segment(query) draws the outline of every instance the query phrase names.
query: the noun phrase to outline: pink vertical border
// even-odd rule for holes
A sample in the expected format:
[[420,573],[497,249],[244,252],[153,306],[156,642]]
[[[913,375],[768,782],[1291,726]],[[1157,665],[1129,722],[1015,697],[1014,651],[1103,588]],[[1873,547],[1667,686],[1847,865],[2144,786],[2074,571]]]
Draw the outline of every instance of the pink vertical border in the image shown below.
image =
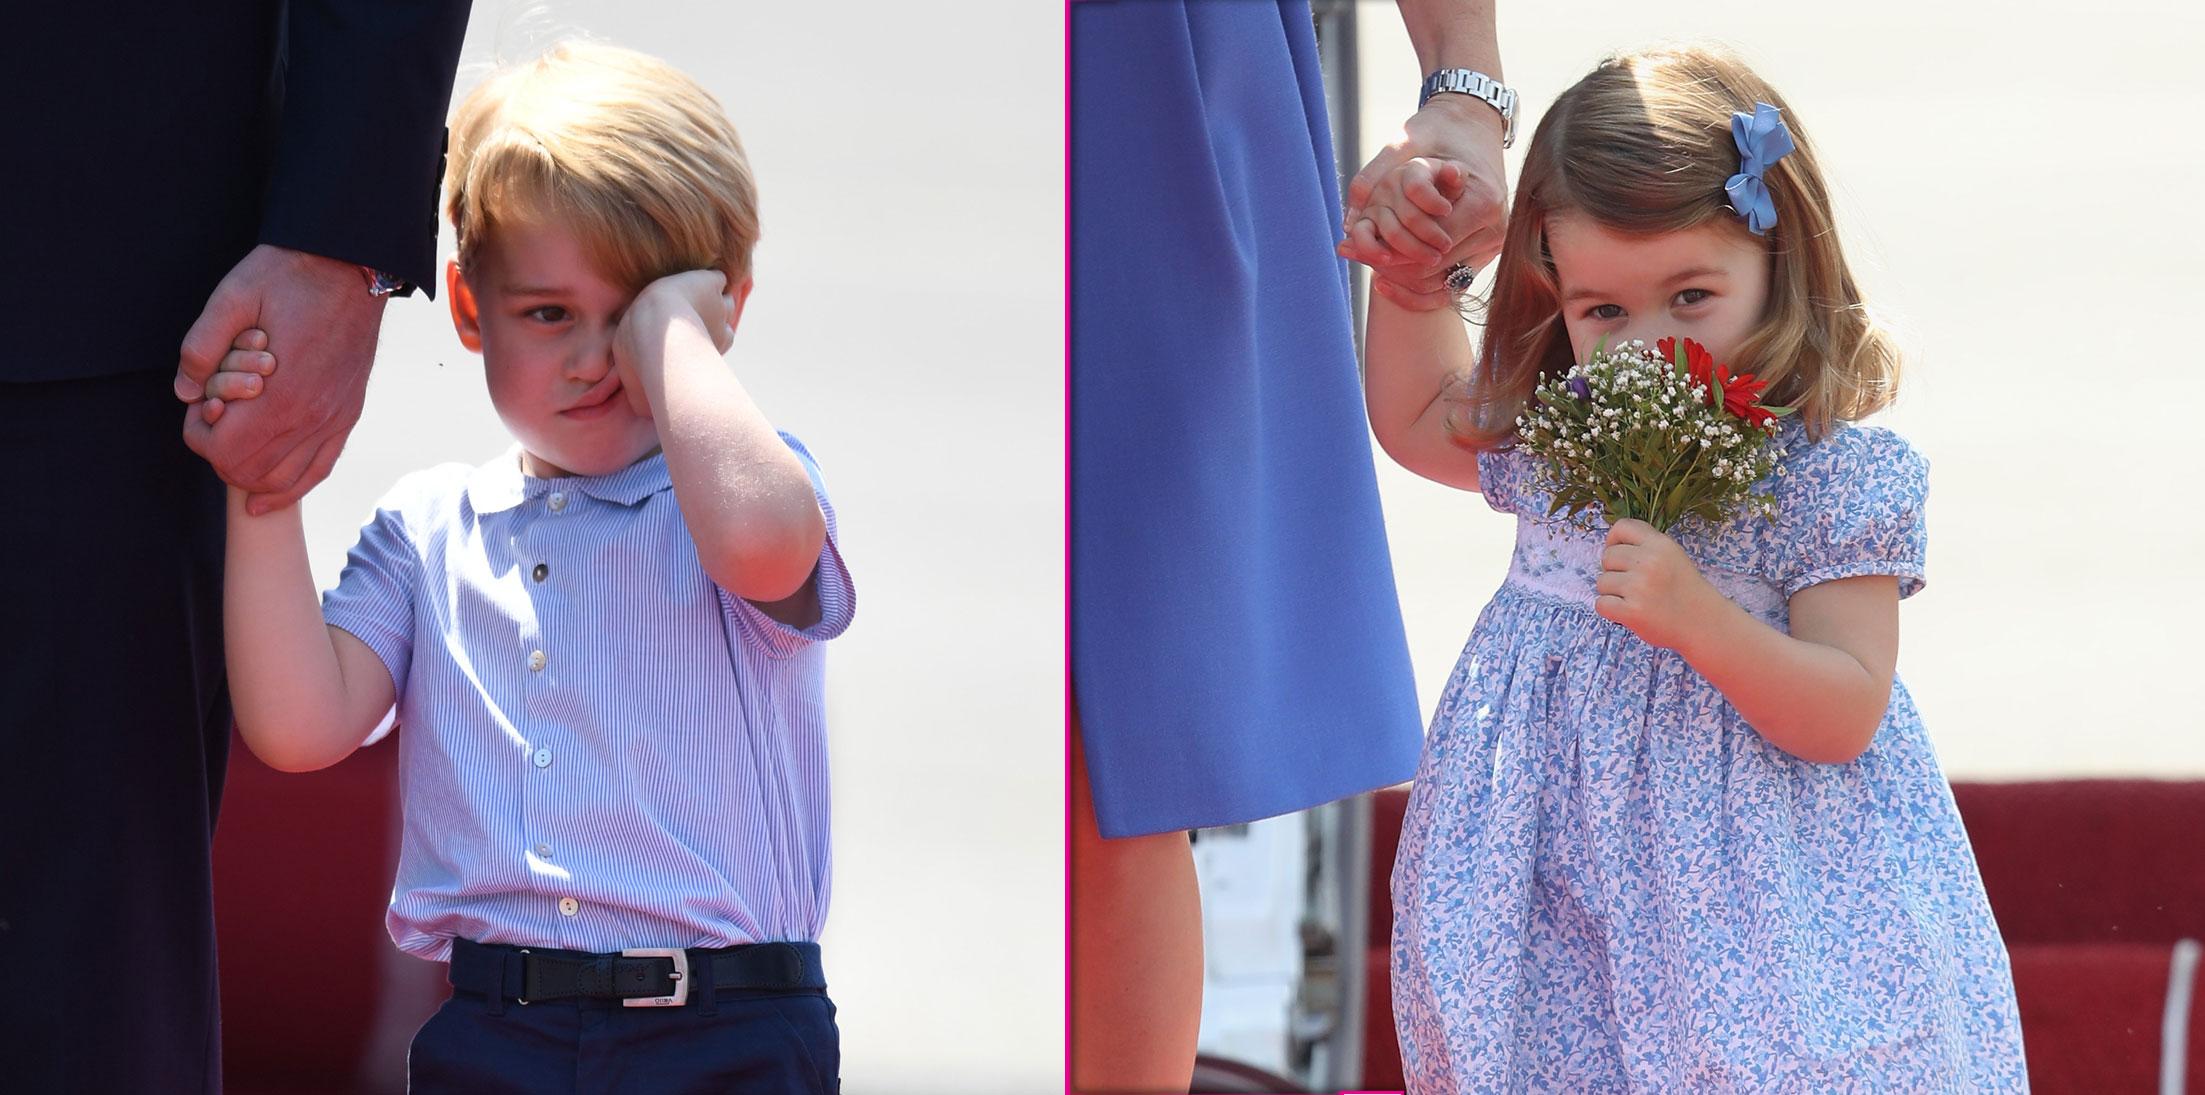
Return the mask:
[[1070,205],[1072,190],[1071,130],[1072,126],[1070,0],[1065,0],[1061,14],[1063,22],[1062,62],[1063,130],[1062,166],[1063,178],[1062,238],[1063,314],[1063,505],[1062,526],[1064,594],[1063,605],[1064,668],[1062,681],[1064,709],[1061,764],[1064,890],[1063,1043],[1062,1077],[1067,1095],[1071,1092],[1071,953],[1070,949],[1072,828],[1071,805],[1072,636],[1071,549],[1071,450],[1072,286]]

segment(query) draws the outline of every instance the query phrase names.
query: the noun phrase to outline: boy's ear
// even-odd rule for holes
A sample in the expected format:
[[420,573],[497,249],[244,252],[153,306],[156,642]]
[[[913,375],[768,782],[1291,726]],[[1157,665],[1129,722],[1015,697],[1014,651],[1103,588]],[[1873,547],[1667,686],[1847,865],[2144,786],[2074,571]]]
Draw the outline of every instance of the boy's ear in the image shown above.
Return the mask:
[[478,354],[483,351],[478,306],[456,260],[446,263],[447,297],[457,335],[465,349]]
[[730,331],[737,330],[745,303],[753,287],[753,279],[747,275],[734,286],[729,295],[730,309],[728,320]]

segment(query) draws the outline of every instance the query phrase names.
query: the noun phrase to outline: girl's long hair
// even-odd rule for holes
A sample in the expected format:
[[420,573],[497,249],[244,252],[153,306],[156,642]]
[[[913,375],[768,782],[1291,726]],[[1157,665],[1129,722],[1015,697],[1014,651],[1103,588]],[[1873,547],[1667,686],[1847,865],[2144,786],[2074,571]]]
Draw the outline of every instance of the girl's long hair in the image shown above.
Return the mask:
[[1457,443],[1479,450],[1507,443],[1517,416],[1542,378],[1567,372],[1573,362],[1545,227],[1556,213],[1581,214],[1612,230],[1632,234],[1667,234],[1714,221],[1747,233],[1724,189],[1741,164],[1730,118],[1762,101],[1781,109],[1797,147],[1765,173],[1778,218],[1762,241],[1773,257],[1764,317],[1725,364],[1768,381],[1767,405],[1796,407],[1814,439],[1826,434],[1834,420],[1860,419],[1886,406],[1894,396],[1901,361],[1896,341],[1867,311],[1840,247],[1825,182],[1808,135],[1777,92],[1737,59],[1710,47],[1643,50],[1608,58],[1556,100],[1539,124],[1525,158],[1490,297],[1482,310],[1485,329],[1471,377],[1457,391],[1449,426]]

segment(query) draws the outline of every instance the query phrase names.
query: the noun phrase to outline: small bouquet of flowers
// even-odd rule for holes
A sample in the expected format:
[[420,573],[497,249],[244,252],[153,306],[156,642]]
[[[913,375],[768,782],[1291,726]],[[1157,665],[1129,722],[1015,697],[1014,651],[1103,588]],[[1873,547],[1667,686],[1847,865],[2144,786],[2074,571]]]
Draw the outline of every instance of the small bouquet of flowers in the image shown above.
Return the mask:
[[1575,517],[1595,504],[1610,523],[1627,518],[1640,519],[1665,532],[1688,516],[1718,525],[1734,507],[1774,519],[1775,499],[1752,488],[1773,471],[1784,450],[1773,442],[1777,419],[1795,408],[1762,406],[1759,399],[1767,384],[1750,374],[1733,375],[1696,342],[1666,337],[1650,349],[1637,339],[1595,350],[1588,361],[1536,387],[1531,403],[1516,420],[1519,446],[1543,460],[1552,502],[1548,514]]

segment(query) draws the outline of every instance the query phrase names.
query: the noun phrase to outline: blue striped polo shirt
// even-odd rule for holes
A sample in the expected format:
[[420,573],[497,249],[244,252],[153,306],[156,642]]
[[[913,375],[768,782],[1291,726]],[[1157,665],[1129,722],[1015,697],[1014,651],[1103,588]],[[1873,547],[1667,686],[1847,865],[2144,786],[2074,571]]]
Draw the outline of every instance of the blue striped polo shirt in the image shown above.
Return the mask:
[[326,621],[358,637],[381,657],[396,686],[404,835],[387,925],[402,951],[445,961],[453,939],[597,951],[816,939],[828,909],[830,866],[822,643],[846,629],[855,604],[852,582],[836,546],[835,517],[809,452],[783,433],[809,475],[829,531],[814,573],[822,616],[812,627],[790,628],[722,589],[706,574],[679,511],[663,454],[609,475],[541,479],[522,474],[518,448],[476,469],[453,463],[406,476],[377,506],[322,607]]

